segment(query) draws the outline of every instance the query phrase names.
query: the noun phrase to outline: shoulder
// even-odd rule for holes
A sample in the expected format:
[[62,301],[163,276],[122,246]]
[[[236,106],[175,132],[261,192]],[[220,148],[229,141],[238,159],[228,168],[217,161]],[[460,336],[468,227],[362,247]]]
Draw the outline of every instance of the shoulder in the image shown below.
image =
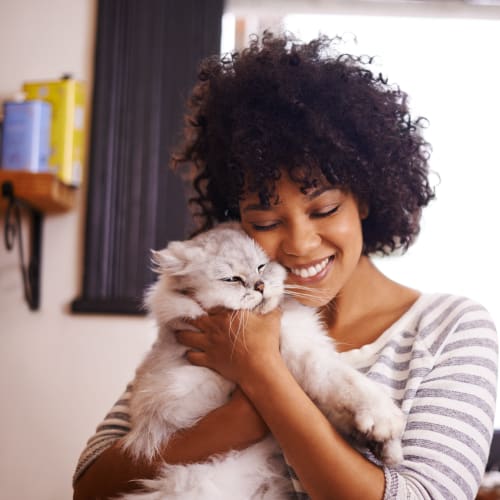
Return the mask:
[[495,364],[498,350],[496,329],[491,316],[485,307],[468,297],[444,293],[422,293],[415,303],[373,343],[345,354],[349,360],[357,366],[365,366],[375,364],[380,357],[394,359],[407,363],[412,359],[420,365],[433,366],[441,356],[474,351],[476,355],[488,357]]
[[412,312],[416,337],[425,343],[431,352],[435,354],[447,344],[460,339],[470,344],[482,339],[478,343],[496,349],[497,337],[495,325],[491,316],[485,307],[476,301],[467,297],[457,295],[441,293],[434,293],[430,294],[422,294]]

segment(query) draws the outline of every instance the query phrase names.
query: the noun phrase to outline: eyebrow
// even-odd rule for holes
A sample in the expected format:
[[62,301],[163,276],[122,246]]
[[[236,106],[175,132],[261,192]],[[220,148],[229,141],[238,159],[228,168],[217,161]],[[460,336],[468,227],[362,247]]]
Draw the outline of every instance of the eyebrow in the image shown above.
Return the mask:
[[[308,201],[311,201],[323,194],[324,192],[333,190],[337,189],[336,187],[323,185],[318,187],[315,189],[309,192],[305,195]],[[271,206],[267,204],[257,203],[255,204],[248,204],[242,208],[241,212],[254,211],[266,211],[271,209]],[[280,201],[275,204],[279,205]]]

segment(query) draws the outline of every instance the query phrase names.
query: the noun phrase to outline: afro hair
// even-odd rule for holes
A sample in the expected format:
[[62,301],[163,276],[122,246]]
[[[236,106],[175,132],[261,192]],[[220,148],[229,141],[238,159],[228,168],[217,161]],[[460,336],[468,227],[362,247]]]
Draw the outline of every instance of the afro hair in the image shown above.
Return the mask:
[[348,191],[369,207],[369,213],[362,223],[365,254],[375,253],[388,254],[397,249],[405,251],[418,235],[422,208],[435,196],[428,179],[430,147],[422,135],[424,119],[410,117],[406,94],[369,69],[371,59],[338,52],[339,39],[322,36],[307,43],[302,43],[289,34],[278,35],[265,31],[261,38],[253,36],[247,49],[227,55],[207,58],[201,63],[196,84],[189,99],[184,139],[173,159],[174,165],[184,164],[189,167],[195,193],[189,202],[196,207],[195,214],[201,221],[200,230],[206,229],[221,221],[239,218],[239,202],[246,191],[258,193],[261,202],[268,205],[273,202],[276,182],[285,172],[305,190],[316,185],[321,177],[334,186]]

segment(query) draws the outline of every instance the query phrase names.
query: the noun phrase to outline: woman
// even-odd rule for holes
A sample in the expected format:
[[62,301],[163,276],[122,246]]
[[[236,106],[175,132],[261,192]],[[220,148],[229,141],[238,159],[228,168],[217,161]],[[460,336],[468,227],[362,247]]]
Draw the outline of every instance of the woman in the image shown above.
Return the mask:
[[313,499],[474,498],[487,460],[495,410],[497,350],[495,327],[483,307],[465,298],[442,294],[425,294],[390,280],[376,268],[368,256],[407,249],[418,234],[421,211],[434,196],[428,181],[429,148],[421,135],[420,121],[410,118],[405,94],[370,72],[358,58],[332,52],[336,43],[323,37],[304,45],[266,32],[260,42],[256,38],[247,50],[224,59],[212,58],[204,61],[191,99],[186,139],[176,160],[194,168],[195,199],[204,229],[222,220],[240,220],[246,232],[288,270],[288,282],[308,288],[299,301],[320,308],[327,329],[345,358],[357,368],[384,385],[408,417],[403,439],[405,462],[394,468],[385,467],[367,450],[357,450],[333,428],[292,377],[279,354],[279,310],[264,316],[250,315],[244,333],[245,345],[233,344],[227,314],[214,310],[194,323],[200,332],[178,332],[178,341],[193,349],[187,355],[192,364],[210,367],[240,386],[229,402],[171,440],[156,463],[133,463],[121,450],[119,437],[128,430],[126,395],[103,423],[83,454],[75,478],[75,499],[109,497],[133,488],[132,479],[154,477],[163,459],[171,464],[201,461],[216,453],[245,448],[271,432],[279,442],[289,464],[294,488]]

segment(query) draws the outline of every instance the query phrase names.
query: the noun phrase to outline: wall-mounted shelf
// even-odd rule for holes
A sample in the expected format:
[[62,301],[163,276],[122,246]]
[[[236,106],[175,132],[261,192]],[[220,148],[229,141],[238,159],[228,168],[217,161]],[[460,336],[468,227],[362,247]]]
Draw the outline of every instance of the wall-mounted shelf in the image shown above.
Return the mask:
[[[45,213],[58,213],[70,210],[76,206],[77,190],[62,183],[51,173],[36,173],[4,170],[0,170],[0,184],[1,190],[0,211],[5,212],[4,239],[7,250],[12,250],[17,237],[18,243],[25,298],[31,310],[38,310],[40,301],[41,240],[42,236],[43,217]],[[29,263],[25,266],[21,225],[21,210],[28,212],[30,219],[31,233]]]
[[[56,213],[70,210],[75,207],[76,202],[77,190],[60,182],[54,174],[46,173],[37,173],[2,170],[0,168],[0,186],[7,182],[11,183],[14,189],[15,197],[27,203],[36,209],[44,213]],[[7,209],[8,200],[4,198],[0,202],[0,208],[3,212]]]

